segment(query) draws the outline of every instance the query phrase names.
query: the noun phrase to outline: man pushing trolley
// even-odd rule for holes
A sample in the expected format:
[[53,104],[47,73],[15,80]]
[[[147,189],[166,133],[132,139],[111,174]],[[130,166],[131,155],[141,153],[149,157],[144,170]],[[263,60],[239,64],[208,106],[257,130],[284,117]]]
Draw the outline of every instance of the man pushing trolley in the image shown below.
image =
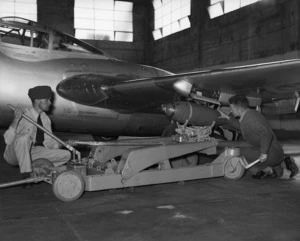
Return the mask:
[[[14,111],[14,118],[9,128],[4,134],[4,138],[6,145],[4,154],[4,158],[10,165],[19,165],[21,175],[23,179],[29,178],[32,173],[32,161],[39,159],[44,158],[52,162],[55,167],[63,164],[70,160],[72,154],[67,150],[59,149],[63,146],[50,136],[46,134],[29,121],[22,117],[23,113],[42,126],[52,134],[51,121],[45,112],[49,111],[51,105],[52,91],[49,86],[36,86],[36,87],[29,89],[28,95],[32,103],[32,107],[22,110],[17,107]],[[26,187],[30,187],[28,184]]]

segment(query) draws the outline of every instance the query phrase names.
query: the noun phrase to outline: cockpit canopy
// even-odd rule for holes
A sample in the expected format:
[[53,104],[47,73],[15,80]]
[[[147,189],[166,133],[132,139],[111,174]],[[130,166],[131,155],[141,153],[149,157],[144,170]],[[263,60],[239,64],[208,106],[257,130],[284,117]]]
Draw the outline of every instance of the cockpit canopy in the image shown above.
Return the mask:
[[70,35],[46,26],[30,20],[18,17],[4,17],[0,19],[0,42],[13,44],[37,48],[62,51],[95,54],[111,59],[116,59],[111,56],[103,51],[100,50],[87,43],[75,38]]

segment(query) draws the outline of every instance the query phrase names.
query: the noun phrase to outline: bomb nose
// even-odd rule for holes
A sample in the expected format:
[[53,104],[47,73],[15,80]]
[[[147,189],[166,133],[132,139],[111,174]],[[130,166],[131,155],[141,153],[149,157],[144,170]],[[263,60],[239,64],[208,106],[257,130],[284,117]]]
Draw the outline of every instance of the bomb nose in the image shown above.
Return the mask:
[[175,112],[175,110],[174,105],[169,103],[170,104],[163,104],[162,107],[162,111],[169,117],[171,117]]

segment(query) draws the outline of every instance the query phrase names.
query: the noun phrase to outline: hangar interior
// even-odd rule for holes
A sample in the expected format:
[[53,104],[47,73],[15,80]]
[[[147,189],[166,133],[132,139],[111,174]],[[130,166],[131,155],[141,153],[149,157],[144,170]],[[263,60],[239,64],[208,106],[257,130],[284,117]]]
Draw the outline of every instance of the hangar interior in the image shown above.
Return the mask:
[[[300,240],[299,215],[300,186],[299,177],[291,180],[268,179],[255,180],[247,173],[243,178],[235,181],[225,179],[221,177],[131,188],[114,189],[102,191],[86,192],[80,199],[68,203],[58,200],[53,194],[51,186],[47,183],[34,184],[32,189],[25,189],[21,186],[0,189],[0,241],[29,240],[90,240],[205,240],[209,241],[226,240],[264,240],[285,241]],[[300,2],[296,0],[165,0],[122,0],[131,4],[130,31],[119,35],[115,32],[96,36],[83,40],[121,60],[157,67],[175,73],[180,73],[293,59],[299,59],[299,21]],[[72,35],[76,34],[77,15],[84,19],[89,12],[80,12],[77,8],[99,4],[108,4],[110,0],[36,0],[36,20],[41,23]],[[0,151],[0,184],[20,179],[19,169],[5,163],[2,153],[6,150],[4,140],[1,136]],[[277,117],[290,136],[298,137],[300,125],[296,114]],[[11,11],[3,12],[4,6],[18,2],[31,4],[35,1],[0,0],[0,18]],[[171,12],[173,4],[175,10],[180,10],[181,17],[176,17],[174,25],[169,18],[173,16]],[[114,13],[117,17],[128,6],[120,4],[120,9]],[[121,38],[125,36],[126,41],[110,40],[111,36]],[[154,21],[161,18],[161,22],[169,21],[168,26]],[[181,10],[188,5],[188,10]],[[79,24],[84,30],[89,29]],[[5,130],[0,130],[2,137]],[[26,12],[32,13],[32,8]],[[175,33],[169,32],[175,28]]]
[[[94,46],[104,50],[119,59],[137,63],[151,65],[174,72],[183,72],[215,66],[227,65],[233,63],[245,64],[255,60],[262,62],[296,58],[299,56],[299,25],[298,16],[299,2],[286,0],[279,1],[271,0],[257,2],[215,18],[210,19],[208,14],[209,0],[199,1],[190,0],[191,11],[189,17],[191,27],[155,41],[152,34],[154,27],[154,10],[152,1],[144,0],[134,0],[132,12],[133,34],[133,42],[107,41],[95,41],[89,40]],[[37,1],[38,21],[49,26],[53,27],[71,34],[75,34],[74,25],[74,0],[57,1],[49,0],[47,1]]]

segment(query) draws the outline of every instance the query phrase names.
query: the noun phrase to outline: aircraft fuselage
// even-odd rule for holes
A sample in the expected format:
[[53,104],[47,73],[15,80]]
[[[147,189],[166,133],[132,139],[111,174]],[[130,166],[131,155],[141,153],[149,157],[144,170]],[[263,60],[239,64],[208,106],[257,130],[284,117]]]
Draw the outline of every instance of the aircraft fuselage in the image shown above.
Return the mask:
[[7,104],[23,108],[31,106],[30,100],[27,94],[29,88],[39,85],[49,85],[55,93],[53,103],[53,108],[50,115],[56,131],[78,132],[91,133],[95,135],[113,136],[126,135],[140,136],[151,135],[160,135],[164,128],[169,122],[168,118],[162,114],[148,113],[122,113],[108,108],[96,106],[88,106],[79,104],[61,97],[56,92],[57,85],[63,80],[73,76],[88,73],[99,74],[113,78],[130,79],[145,78],[171,74],[165,71],[147,66],[132,64],[126,62],[108,58],[91,53],[70,52],[36,48],[0,42],[0,109],[1,113],[0,126],[2,128],[9,126],[13,116],[13,112],[7,106]]

